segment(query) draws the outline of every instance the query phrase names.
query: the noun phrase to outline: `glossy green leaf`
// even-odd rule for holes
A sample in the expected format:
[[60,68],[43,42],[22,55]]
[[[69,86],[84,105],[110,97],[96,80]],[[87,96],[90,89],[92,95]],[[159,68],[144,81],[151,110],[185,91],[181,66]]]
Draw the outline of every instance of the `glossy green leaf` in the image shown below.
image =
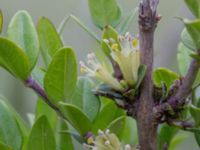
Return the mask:
[[200,16],[200,1],[198,0],[184,0],[186,4],[191,11],[194,15],[195,16],[199,18]]
[[14,150],[12,148],[7,145],[6,145],[0,141],[0,150]]
[[15,76],[21,79],[21,80],[25,80],[27,79],[30,72],[30,66],[29,61],[25,53],[16,45],[12,42],[4,38],[0,38],[0,66],[4,67],[5,69]]
[[184,45],[189,49],[193,50],[194,52],[196,49],[196,48],[192,39],[186,28],[185,27],[181,34],[181,40]]
[[197,127],[200,126],[200,108],[193,106],[195,105],[190,105],[189,109],[190,107],[190,113],[195,121],[195,124]]
[[65,133],[61,132],[64,131],[68,130],[68,126],[67,123],[60,119],[59,118],[58,123],[56,136],[57,138],[56,137],[57,143],[56,141],[57,145],[57,149],[60,150],[74,150],[74,145],[73,145],[71,136],[69,133]]
[[173,84],[174,80],[179,79],[179,76],[175,73],[170,70],[169,70],[165,68],[159,67],[161,68],[157,68],[154,72],[153,75],[153,79],[155,84],[160,87],[162,87],[162,82],[164,82],[167,87],[168,91],[169,90],[171,85]]
[[59,100],[60,101],[64,101],[69,100],[75,89],[77,80],[77,64],[75,56],[73,50],[70,48],[63,48],[59,50],[58,50],[54,56],[49,66],[44,79],[44,87],[47,94],[50,99],[51,100],[52,100],[54,104],[57,104]]
[[58,49],[60,49],[63,45],[61,39],[54,26],[48,18],[42,17],[39,21],[37,26],[38,36],[39,36],[40,46],[44,62],[46,62],[45,63],[47,67],[51,60],[51,59]]
[[27,147],[27,150],[55,150],[56,148],[56,144],[54,135],[53,130],[52,130],[47,118],[45,116],[41,116],[35,123],[33,127],[29,136]]
[[3,22],[3,15],[1,9],[0,11],[0,34],[2,32]]
[[35,64],[36,64],[39,52],[39,42],[36,29],[35,28],[34,24],[30,15],[25,11],[19,11],[13,16],[10,22],[7,33],[8,37],[11,41],[14,41],[17,45],[23,49],[27,56],[29,60],[31,69],[34,68]]
[[105,27],[107,25],[113,25],[111,26],[115,27],[119,24],[121,17],[121,11],[116,1],[117,0],[88,0],[89,8],[92,19],[95,25],[101,29]]
[[9,108],[4,101],[0,100],[0,141],[1,141],[5,144],[16,150],[21,150],[21,149],[23,145],[23,136],[21,130],[17,121],[13,114],[12,110],[9,109]]
[[172,139],[177,133],[178,129],[174,127],[170,126],[166,124],[164,124],[160,127],[160,131],[158,132],[157,141],[157,149],[159,150],[163,150],[163,147],[165,144],[170,145],[170,143]]
[[42,99],[43,98],[39,98],[37,101],[36,108],[36,113],[35,111],[36,115],[35,118],[36,120],[40,118],[41,116],[45,116],[48,120],[50,124],[52,129],[56,129],[57,119],[57,115],[55,111],[51,108],[50,107],[50,106],[45,103]]
[[199,19],[192,21],[185,19],[183,20],[186,28],[190,36],[191,37],[196,48],[197,49],[199,49],[200,47],[200,35],[199,37],[200,31],[200,19]]
[[90,131],[92,124],[88,117],[77,107],[71,104],[60,103],[60,106],[61,110],[64,114],[70,124],[83,136],[89,131]]
[[124,116],[125,114],[125,112],[121,109],[119,109],[116,105],[116,104],[111,101],[107,103],[106,103],[102,109],[101,110],[99,114],[96,118],[93,124],[92,129],[92,131],[95,135],[99,129],[104,130],[106,130],[109,124],[117,118],[121,116]]
[[75,105],[81,109],[88,117],[92,122],[96,117],[99,111],[100,107],[100,101],[98,97],[94,95],[95,94],[91,91],[95,88],[95,85],[91,79],[86,77],[80,77],[74,93],[73,94],[71,99],[71,103]]

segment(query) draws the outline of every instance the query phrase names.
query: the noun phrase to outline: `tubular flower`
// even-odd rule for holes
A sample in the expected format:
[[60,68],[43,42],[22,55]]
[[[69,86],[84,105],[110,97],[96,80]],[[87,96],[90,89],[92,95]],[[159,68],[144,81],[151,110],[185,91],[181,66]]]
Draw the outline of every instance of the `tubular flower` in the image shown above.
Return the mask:
[[88,57],[87,65],[83,62],[82,61],[80,62],[81,68],[81,72],[85,72],[86,73],[90,76],[93,76],[97,78],[105,83],[109,85],[114,89],[119,91],[123,89],[122,85],[119,83],[117,79],[112,76],[112,75],[105,66],[98,61],[94,53],[90,53],[89,55],[88,53],[87,59]]
[[[125,36],[119,36],[119,42],[120,46],[116,43],[112,44],[111,48],[112,48],[111,56],[118,64],[123,75],[124,79],[127,83],[127,84],[132,86],[133,85],[135,84],[138,78],[138,69],[140,65],[140,60],[139,43],[137,38],[133,38],[130,34],[131,33],[126,33]],[[122,48],[119,50],[119,46]]]
[[122,146],[122,145],[119,140],[115,134],[109,132],[111,131],[107,130],[104,132],[100,130],[98,132],[98,136],[93,140],[93,144],[91,145],[84,144],[85,147],[92,150],[136,150],[132,148],[131,147],[131,146],[127,144],[128,145]]

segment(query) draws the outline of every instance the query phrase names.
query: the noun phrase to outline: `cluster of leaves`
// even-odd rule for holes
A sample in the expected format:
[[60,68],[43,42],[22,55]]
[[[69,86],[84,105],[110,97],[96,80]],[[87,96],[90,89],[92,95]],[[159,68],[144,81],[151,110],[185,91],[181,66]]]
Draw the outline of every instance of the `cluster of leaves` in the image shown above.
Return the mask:
[[[20,118],[20,117],[7,102],[4,97],[0,97],[0,114],[1,118],[0,125],[0,149],[5,150],[31,150],[35,149],[40,150],[70,150],[77,149],[77,143],[82,143],[87,141],[84,137],[86,133],[91,132],[96,136],[98,129],[105,130],[108,128],[117,135],[121,143],[135,145],[137,142],[136,122],[131,118],[126,116],[126,112],[120,109],[110,100],[103,97],[96,96],[91,92],[95,85],[92,80],[86,77],[78,77],[77,61],[72,47],[65,47],[61,38],[53,24],[48,18],[42,17],[38,22],[36,28],[30,15],[25,11],[18,11],[12,18],[9,24],[6,35],[0,37],[0,65],[10,73],[25,84],[29,85],[29,79],[37,81],[38,85],[44,88],[44,90],[52,104],[56,106],[64,114],[65,120],[61,119],[52,108],[43,101],[44,97],[38,97],[34,119],[30,121],[30,126]],[[106,25],[110,24],[115,28],[121,20],[121,11],[115,0],[106,1],[89,0],[89,6],[94,23],[103,31]],[[121,27],[121,32],[125,32],[135,13],[133,13],[125,19],[125,21]],[[40,67],[37,62],[40,54],[42,55],[44,66]],[[75,16],[71,16],[78,24],[83,25]],[[2,29],[2,13],[0,13],[0,29]],[[109,31],[104,31],[106,32],[103,36],[110,36]],[[94,35],[88,29],[84,25],[84,29]],[[102,7],[104,11],[102,14]]]

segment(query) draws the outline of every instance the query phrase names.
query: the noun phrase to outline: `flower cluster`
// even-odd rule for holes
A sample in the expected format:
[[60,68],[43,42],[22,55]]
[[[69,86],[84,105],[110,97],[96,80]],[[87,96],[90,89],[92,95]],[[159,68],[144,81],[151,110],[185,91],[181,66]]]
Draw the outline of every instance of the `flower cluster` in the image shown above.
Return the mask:
[[120,80],[116,78],[112,75],[113,73],[108,70],[106,66],[99,62],[94,53],[92,53],[88,54],[87,59],[88,57],[87,66],[84,62],[80,62],[81,67],[81,71],[86,73],[90,76],[94,76],[103,82],[107,84],[117,91],[122,91],[125,87],[129,86],[133,87],[136,83],[138,78],[138,69],[140,65],[140,59],[139,44],[138,39],[131,36],[130,33],[126,33],[125,36],[120,36],[118,37],[118,41],[114,41],[112,38],[108,39],[103,39],[103,40],[109,47],[111,51],[110,55],[111,55],[112,59],[118,64],[123,77],[122,81],[120,78]]
[[87,142],[89,144],[84,144],[84,146],[86,149],[97,150],[137,150],[133,148],[131,148],[131,146],[127,144],[128,145],[122,146],[122,145],[116,135],[112,133],[111,134],[108,129],[104,132],[100,130],[98,132],[98,136],[94,139],[92,136],[88,137]]

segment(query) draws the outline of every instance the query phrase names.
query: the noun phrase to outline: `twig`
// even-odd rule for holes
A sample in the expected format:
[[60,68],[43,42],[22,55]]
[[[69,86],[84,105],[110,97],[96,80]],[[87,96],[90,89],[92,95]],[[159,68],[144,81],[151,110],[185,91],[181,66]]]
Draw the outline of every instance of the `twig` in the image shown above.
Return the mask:
[[43,88],[30,76],[25,82],[25,85],[30,88],[34,91],[40,96],[41,96],[43,101],[51,107],[60,117],[66,120],[66,118],[62,112],[61,112],[59,108],[52,103],[47,96]]
[[157,124],[155,124],[153,115],[152,115],[154,99],[153,101],[153,83],[152,79],[153,65],[153,52],[154,32],[158,22],[160,18],[161,17],[157,16],[156,9],[158,4],[158,0],[141,0],[140,2],[139,13],[139,39],[140,43],[141,59],[141,63],[145,65],[146,65],[147,70],[140,91],[140,97],[138,103],[137,120],[138,124],[139,138],[139,145],[141,146],[141,150],[155,150],[156,148],[156,140]]

